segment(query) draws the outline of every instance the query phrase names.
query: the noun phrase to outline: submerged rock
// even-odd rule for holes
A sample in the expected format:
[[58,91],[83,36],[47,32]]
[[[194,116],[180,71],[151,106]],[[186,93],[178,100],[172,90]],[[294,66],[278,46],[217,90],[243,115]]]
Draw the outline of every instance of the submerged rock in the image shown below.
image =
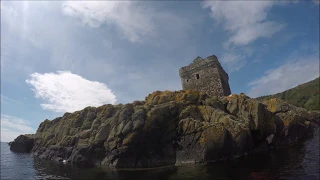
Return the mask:
[[237,95],[233,94],[227,97],[212,97],[202,92],[188,90],[174,92],[166,91],[162,92],[158,91],[148,95],[144,101],[137,101],[127,104],[112,105],[108,104],[96,108],[88,107],[83,110],[72,113],[65,113],[64,115],[51,121],[47,120],[41,123],[34,137],[34,145],[31,151],[34,155],[42,158],[87,165],[101,165],[116,168],[146,168],[189,163],[205,163],[227,158],[231,158],[264,149],[271,145],[276,146],[290,143],[300,139],[312,131],[312,121],[318,121],[319,116],[281,101],[271,99],[265,102],[260,102],[250,98],[243,94]]

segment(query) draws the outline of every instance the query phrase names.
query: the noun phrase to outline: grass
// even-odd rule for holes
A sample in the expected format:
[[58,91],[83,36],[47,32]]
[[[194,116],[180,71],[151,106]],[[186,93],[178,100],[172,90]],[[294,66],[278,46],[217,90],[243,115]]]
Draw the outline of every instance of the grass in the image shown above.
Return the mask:
[[261,101],[263,100],[267,100],[273,98],[277,98],[282,99],[293,105],[304,108],[308,110],[314,110],[319,111],[320,109],[320,95],[319,90],[320,86],[319,85],[320,79],[319,77],[315,79],[306,83],[299,85],[298,86],[280,93],[279,93],[272,95],[263,96],[256,98]]

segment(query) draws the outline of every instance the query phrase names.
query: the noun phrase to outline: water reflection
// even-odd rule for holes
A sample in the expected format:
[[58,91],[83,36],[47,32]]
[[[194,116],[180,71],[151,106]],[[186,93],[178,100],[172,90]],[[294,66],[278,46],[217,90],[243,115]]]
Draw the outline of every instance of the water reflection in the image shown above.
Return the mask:
[[31,179],[33,178],[33,174],[37,172],[36,171],[33,167],[34,160],[33,162],[30,154],[22,153],[13,153],[9,150],[9,146],[5,143],[1,143],[1,169],[0,178],[1,180],[18,179],[12,177],[22,177],[25,179]]
[[147,180],[168,179],[173,174],[177,172],[178,167],[170,167],[160,168],[149,170],[113,170],[106,168],[84,168],[75,166],[68,164],[64,164],[56,162],[44,160],[38,158],[34,158],[34,167],[37,171],[36,179],[41,179],[49,178],[62,179],[75,179],[79,180],[98,179],[116,179],[120,180],[125,179],[136,179]]

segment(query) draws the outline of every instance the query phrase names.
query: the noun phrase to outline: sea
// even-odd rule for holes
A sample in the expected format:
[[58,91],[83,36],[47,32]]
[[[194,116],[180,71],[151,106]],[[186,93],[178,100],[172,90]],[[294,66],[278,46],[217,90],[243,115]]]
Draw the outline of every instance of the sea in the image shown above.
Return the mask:
[[187,179],[194,180],[209,180],[220,179],[224,180],[233,179],[286,179],[319,180],[320,169],[319,166],[320,161],[319,156],[319,129],[316,129],[314,136],[296,143],[288,147],[277,149],[264,154],[241,157],[235,160],[224,161],[206,165],[189,165],[165,167],[147,170],[113,170],[106,168],[89,168],[77,167],[70,164],[65,164],[58,162],[39,159],[34,157],[29,154],[24,154],[11,152],[7,143],[1,143],[1,180],[57,179],[87,180],[91,179],[112,180],[124,180],[126,179],[131,180],[135,179],[144,180],[183,180]]

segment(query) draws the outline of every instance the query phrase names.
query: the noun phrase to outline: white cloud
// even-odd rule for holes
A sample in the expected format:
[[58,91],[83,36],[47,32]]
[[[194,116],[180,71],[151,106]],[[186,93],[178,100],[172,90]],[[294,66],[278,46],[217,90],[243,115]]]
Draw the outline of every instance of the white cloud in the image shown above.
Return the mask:
[[59,71],[56,73],[46,73],[42,74],[38,73],[34,73],[30,75],[30,79],[26,80],[26,82],[34,87],[35,97],[43,99],[48,102],[40,105],[44,109],[51,110],[57,112],[71,112],[82,109],[88,106],[98,106],[109,103],[114,104],[116,101],[116,97],[110,89],[105,84],[98,82],[94,81],[90,81],[80,76],[67,71]]
[[319,5],[320,4],[320,0],[312,0],[315,5]]
[[1,104],[10,103],[22,103],[20,101],[13,99],[10,98],[6,96],[1,94]]
[[270,37],[275,33],[282,29],[284,25],[271,21],[267,21],[267,14],[270,9],[276,2],[270,1],[205,1],[201,4],[203,8],[210,8],[211,12],[211,17],[218,23],[222,24],[225,30],[230,31],[231,35],[227,41],[228,45],[236,45],[238,46],[247,45],[259,38],[266,38]]
[[220,58],[219,59],[226,71],[230,73],[237,71],[238,71],[243,67],[244,67],[247,62],[247,59],[251,57],[253,54],[254,50],[252,47],[246,46],[242,46],[244,47],[231,48],[227,50],[222,53]]
[[121,1],[68,1],[63,3],[62,4],[62,10],[63,14],[79,19],[84,24],[94,28],[98,28],[105,25],[109,31],[115,27],[122,37],[132,42],[148,42],[157,45],[161,41],[171,41],[173,36],[176,39],[185,38],[189,37],[187,33],[194,27],[194,24],[199,22],[198,16],[193,13],[189,13],[173,12],[169,10],[164,10],[163,7],[158,7],[156,2]]
[[18,15],[17,11],[11,6],[6,5],[6,4],[1,1],[1,20],[4,20],[9,22],[15,19]]
[[137,6],[137,2],[127,1],[129,2],[119,1],[68,1],[62,4],[62,12],[67,15],[74,17],[80,18],[83,23],[88,25],[92,27],[99,27],[104,24],[107,25],[112,24],[116,26],[123,34],[125,38],[127,38],[132,42],[136,42],[141,40],[141,38],[147,34],[151,35],[150,34],[153,30],[153,26],[150,14],[151,14],[150,9],[142,6]]
[[279,31],[285,27],[285,25],[280,23],[268,20],[268,13],[271,8],[275,5],[280,4],[286,4],[286,2],[266,1],[203,1],[201,4],[204,9],[210,8],[210,16],[215,20],[216,24],[221,25],[223,29],[230,33],[227,40],[222,43],[225,51],[222,54],[221,60],[223,65],[226,67],[229,72],[239,71],[247,62],[247,58],[251,56],[254,52],[253,48],[249,47],[252,43],[261,38],[271,38],[275,33]]
[[296,57],[284,64],[276,68],[266,71],[264,76],[260,77],[249,83],[249,85],[251,88],[248,93],[249,97],[257,97],[263,95],[267,95],[281,92],[294,87],[298,85],[312,80],[319,76],[319,52],[308,56],[300,56]]
[[245,58],[247,57],[240,53],[225,53],[227,52],[223,53],[220,59],[220,60],[226,67],[227,71],[232,72],[240,70],[245,64],[246,62]]
[[233,36],[231,36],[228,42],[228,43],[238,45],[247,45],[252,42],[259,38],[269,38],[275,33],[281,30],[284,26],[284,25],[276,23],[277,22],[272,22],[268,21],[270,22],[259,23],[259,25],[255,24],[253,24],[250,26],[239,28]]
[[[88,23],[83,27],[82,15],[80,10],[76,17],[67,16],[63,14],[64,2],[60,1],[48,2],[32,1],[28,1],[28,10],[24,11],[24,3],[19,2],[5,1],[7,7],[12,6],[18,14],[16,20],[12,22],[14,31],[10,29],[7,21],[1,28],[3,35],[1,41],[2,48],[1,55],[2,64],[5,56],[5,68],[1,67],[3,69],[2,76],[7,83],[19,85],[21,78],[38,71],[40,67],[41,72],[55,72],[58,70],[67,70],[80,75],[88,79],[104,82],[106,76],[108,77],[107,84],[111,89],[117,93],[117,102],[127,102],[145,96],[150,85],[149,83],[143,84],[141,79],[136,75],[132,76],[127,73],[141,71],[140,76],[145,77],[153,83],[157,77],[152,72],[149,76],[145,74],[145,70],[151,67],[155,61],[153,57],[165,54],[177,57],[170,60],[173,62],[181,58],[182,55],[186,57],[194,56],[196,49],[192,37],[190,41],[190,34],[196,32],[195,30],[202,26],[202,19],[203,15],[197,11],[177,11],[170,6],[177,3],[167,2],[153,2],[149,1],[139,2],[127,2],[138,8],[131,11],[136,11],[143,9],[141,16],[145,16],[152,21],[147,20],[147,26],[150,26],[151,32],[147,31],[144,37],[137,29],[137,37],[144,43],[139,43],[140,49],[133,43],[119,39],[119,35],[125,37],[123,32],[119,29],[118,25],[128,26],[136,20],[121,24],[108,19],[101,24],[99,28],[88,28]],[[130,71],[125,72],[118,67],[129,64],[132,67]],[[143,59],[151,59],[146,63],[140,64],[141,54],[145,54]],[[137,25],[143,27],[144,23],[137,20]],[[105,2],[100,1],[99,3],[111,3],[111,1]],[[133,13],[130,18],[138,15]],[[137,91],[134,95],[130,92]],[[154,71],[160,71],[157,67]],[[137,79],[140,83],[137,87]],[[164,61],[169,58],[164,59],[158,59]],[[167,82],[164,86],[169,86]],[[132,90],[132,86],[137,89]],[[128,95],[128,86],[130,90]],[[141,50],[146,52],[140,53]],[[127,3],[122,1],[119,3]],[[104,8],[99,9],[104,11]]]
[[22,134],[26,134],[35,133],[35,130],[29,126],[29,122],[23,119],[7,115],[1,114],[1,142],[9,142],[13,140],[18,136]]

